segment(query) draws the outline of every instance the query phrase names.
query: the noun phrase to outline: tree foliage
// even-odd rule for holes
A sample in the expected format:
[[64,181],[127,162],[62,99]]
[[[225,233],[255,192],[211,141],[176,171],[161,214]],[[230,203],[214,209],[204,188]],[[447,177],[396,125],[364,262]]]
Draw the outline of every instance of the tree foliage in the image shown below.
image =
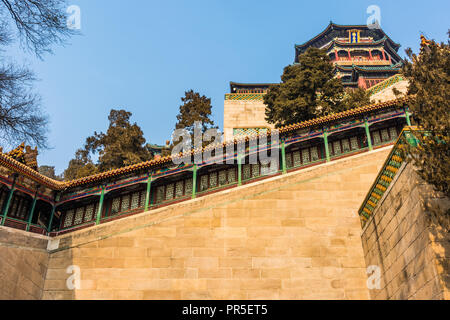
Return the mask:
[[344,89],[341,81],[333,76],[333,68],[330,59],[324,50],[310,47],[305,53],[299,56],[299,63],[285,67],[280,84],[271,86],[264,98],[264,102],[266,105],[266,120],[270,123],[274,124],[278,127],[311,119],[320,116],[340,111],[343,109],[341,102],[344,96]]
[[47,0],[43,1],[35,0],[0,0],[0,13],[3,23],[3,30],[9,35],[18,34],[16,36],[24,47],[41,58],[44,53],[51,53],[51,46],[54,44],[63,44],[72,35],[77,31],[67,28],[67,21],[68,15],[66,11],[67,5],[67,1],[63,0]]
[[202,126],[202,132],[204,132],[208,129],[214,127],[214,121],[211,119],[212,111],[211,99],[199,93],[191,90],[185,92],[185,96],[181,98],[182,104],[179,109],[179,113],[177,117],[176,129],[187,129],[192,135],[194,132],[194,126],[195,122],[201,122]]
[[[191,141],[194,141],[194,131],[196,122],[201,124],[201,127],[196,129],[203,133],[209,129],[218,129],[214,125],[214,121],[211,119],[212,111],[211,99],[192,90],[190,90],[185,92],[185,96],[181,98],[182,104],[179,109],[179,113],[177,116],[177,121],[175,129],[185,129],[191,134]],[[202,142],[203,147],[208,144],[206,140]],[[176,144],[177,140],[172,142]]]
[[[146,146],[146,142],[141,129],[136,123],[132,124],[130,122],[131,113],[124,110],[116,110],[112,109],[108,117],[110,124],[106,133],[101,133],[94,132],[94,135],[87,138],[84,148],[77,150],[75,158],[70,161],[68,167],[64,173],[64,178],[67,180],[79,178],[97,173],[119,168],[149,160],[151,156]],[[98,153],[98,162],[94,164],[90,157]]]
[[38,170],[40,174],[41,174],[55,180],[62,180],[62,177],[55,174],[55,167],[53,166],[41,165],[43,166],[39,166]]
[[440,191],[450,196],[450,97],[450,52],[449,41],[439,44],[434,41],[428,41],[423,38],[421,51],[419,55],[414,54],[411,49],[406,50],[409,60],[405,62],[403,73],[409,81],[408,94],[410,98],[409,106],[416,122],[420,127],[429,132],[428,136],[417,135],[420,142],[419,147],[411,150],[411,154],[415,164],[419,168],[418,173],[424,180],[434,186],[436,190]]
[[341,111],[342,111],[368,105],[371,104],[370,95],[369,91],[366,90],[362,88],[358,88],[356,89],[351,89],[347,91],[341,103],[340,110]]

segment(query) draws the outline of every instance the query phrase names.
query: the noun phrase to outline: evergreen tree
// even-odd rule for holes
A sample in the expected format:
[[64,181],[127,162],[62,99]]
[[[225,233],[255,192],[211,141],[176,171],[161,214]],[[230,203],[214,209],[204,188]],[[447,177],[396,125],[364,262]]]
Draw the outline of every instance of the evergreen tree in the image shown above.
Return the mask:
[[41,174],[55,180],[62,180],[62,178],[61,176],[57,176],[55,172],[55,167],[53,166],[41,165],[43,166],[39,166],[38,170],[40,174]]
[[355,89],[351,89],[347,91],[342,102],[340,106],[339,111],[343,111],[363,106],[370,105],[371,103],[370,97],[370,93],[366,90],[362,88],[359,88]]
[[406,50],[409,60],[405,62],[403,73],[409,81],[408,94],[410,98],[409,107],[418,125],[425,130],[430,132],[429,136],[416,135],[420,142],[419,147],[411,149],[411,154],[415,164],[419,169],[418,173],[425,181],[433,185],[435,189],[442,192],[450,197],[450,99],[450,42],[438,44],[434,41],[429,41],[422,37],[422,47],[419,55],[413,54],[411,49]]
[[[151,156],[146,146],[142,130],[136,123],[132,124],[129,122],[132,113],[122,110],[111,110],[110,114],[108,118],[110,123],[106,133],[99,133],[95,132],[94,135],[87,138],[84,148],[78,150],[74,159],[70,161],[68,169],[64,173],[65,179],[73,179],[126,166],[150,160]],[[98,153],[99,156],[97,165],[93,163],[90,156]]]
[[[185,129],[191,134],[191,141],[194,141],[194,136],[195,122],[201,123],[201,127],[199,129],[203,133],[209,129],[218,129],[214,125],[214,121],[211,119],[212,111],[211,99],[192,90],[190,90],[185,92],[185,96],[181,98],[182,104],[179,109],[179,113],[177,117],[176,129]],[[204,141],[202,144],[204,146],[209,143]],[[175,144],[179,141],[172,141]]]
[[95,174],[99,172],[98,167],[93,162],[90,158],[89,153],[84,149],[78,149],[75,154],[75,158],[69,161],[68,168],[63,172],[64,180],[68,181],[81,178]]
[[317,48],[309,47],[305,53],[300,55],[298,64],[288,66],[285,68],[279,85],[271,86],[264,98],[264,102],[266,105],[266,121],[274,124],[278,127],[291,124],[296,123],[332,113],[341,111],[343,107],[341,102],[344,95],[344,90],[341,80],[334,77],[333,70],[333,66],[328,56],[325,51]]
[[211,99],[192,90],[190,90],[185,92],[185,96],[181,98],[182,104],[179,109],[179,113],[177,117],[176,129],[187,129],[192,135],[194,132],[194,123],[197,121],[202,123],[202,132],[204,132],[208,129],[214,127],[214,122],[211,118],[212,112]]

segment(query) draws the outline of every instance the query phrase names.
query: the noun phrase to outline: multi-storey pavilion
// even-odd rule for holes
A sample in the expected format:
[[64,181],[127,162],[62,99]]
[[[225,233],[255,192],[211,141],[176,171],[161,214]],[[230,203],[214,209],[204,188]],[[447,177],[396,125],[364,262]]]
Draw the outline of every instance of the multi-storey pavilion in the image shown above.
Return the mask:
[[[295,45],[295,53],[294,64],[298,63],[298,57],[310,47],[325,49],[334,66],[334,74],[341,79],[346,88],[355,88],[359,87],[370,90],[372,94],[379,92],[378,87],[382,89],[402,80],[398,75],[403,62],[398,53],[400,45],[396,43],[381,29],[372,29],[365,25],[338,25],[331,22],[325,30],[312,39],[300,45]],[[224,132],[226,140],[237,135],[246,135],[265,131],[274,127],[265,121],[265,106],[263,102],[263,97],[271,84],[263,83],[242,83],[230,82],[230,93],[225,95],[224,112]]]

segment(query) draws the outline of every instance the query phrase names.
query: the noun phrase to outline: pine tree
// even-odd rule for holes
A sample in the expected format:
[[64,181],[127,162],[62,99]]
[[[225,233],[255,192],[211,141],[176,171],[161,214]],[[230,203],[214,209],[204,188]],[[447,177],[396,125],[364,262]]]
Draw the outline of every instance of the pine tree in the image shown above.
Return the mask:
[[182,104],[179,109],[179,113],[177,117],[176,129],[187,129],[192,135],[194,132],[194,123],[197,121],[202,123],[202,132],[204,132],[208,129],[214,127],[214,122],[211,118],[212,112],[211,99],[192,90],[190,90],[185,92],[185,96],[181,98]]
[[366,90],[362,88],[359,88],[355,89],[351,89],[347,91],[337,111],[343,111],[363,106],[369,105],[371,104],[370,95],[369,91]]
[[[211,119],[212,111],[211,99],[192,90],[190,90],[185,92],[185,96],[181,98],[182,104],[179,109],[179,113],[177,117],[176,129],[185,129],[191,134],[191,141],[194,141],[194,135],[195,123],[197,122],[201,123],[200,131],[203,133],[209,129],[218,129],[214,125],[214,121]],[[207,141],[203,141],[202,145],[204,146],[209,143]],[[175,144],[179,141],[172,141]]]
[[317,48],[309,47],[305,53],[299,56],[299,63],[285,67],[280,84],[271,86],[264,98],[264,102],[266,105],[266,121],[274,124],[278,127],[303,121],[342,110],[342,101],[344,94],[344,90],[341,80],[334,77],[333,70],[333,66],[328,56],[325,51]]
[[[72,179],[110,170],[115,169],[149,160],[151,157],[150,153],[146,147],[145,140],[142,130],[136,123],[132,124],[130,122],[131,113],[124,110],[111,110],[110,114],[108,118],[110,123],[106,133],[99,133],[95,132],[94,135],[87,138],[84,148],[77,151],[75,159],[71,160],[68,169],[64,172],[65,179]],[[91,159],[91,154],[99,154],[98,164],[94,164]]]
[[415,165],[419,168],[418,173],[424,180],[434,186],[436,190],[450,196],[450,97],[450,42],[438,44],[434,41],[429,41],[422,37],[422,47],[419,55],[413,54],[411,49],[407,49],[407,54],[410,60],[405,62],[403,73],[409,81],[408,94],[410,98],[409,106],[416,122],[420,127],[429,132],[429,136],[417,135],[420,142],[418,148],[411,149],[411,154]]

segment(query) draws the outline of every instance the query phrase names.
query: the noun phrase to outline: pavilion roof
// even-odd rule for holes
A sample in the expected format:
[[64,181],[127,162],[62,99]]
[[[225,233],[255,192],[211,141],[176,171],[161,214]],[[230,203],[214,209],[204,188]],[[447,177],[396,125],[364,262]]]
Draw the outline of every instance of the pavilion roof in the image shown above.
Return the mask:
[[379,29],[371,29],[366,25],[339,25],[332,22],[330,22],[330,24],[319,34],[313,38],[302,44],[296,44],[295,47],[300,49],[304,49],[312,45],[318,40],[333,30],[346,30],[350,29],[369,30],[377,30],[382,37],[382,38],[386,38],[389,42],[391,42],[393,47],[397,50],[400,48],[400,44],[394,42],[381,28]]

